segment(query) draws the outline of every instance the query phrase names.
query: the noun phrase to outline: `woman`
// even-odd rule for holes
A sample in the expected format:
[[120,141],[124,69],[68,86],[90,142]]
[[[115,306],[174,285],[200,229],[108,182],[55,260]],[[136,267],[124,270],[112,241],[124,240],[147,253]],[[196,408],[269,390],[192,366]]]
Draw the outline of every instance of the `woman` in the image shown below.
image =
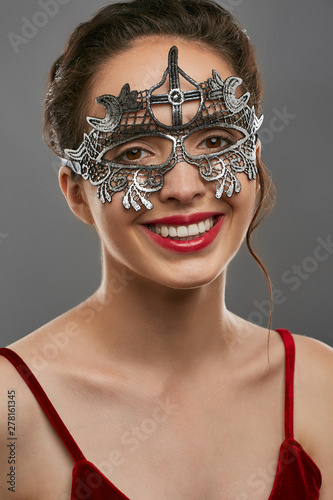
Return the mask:
[[[103,274],[100,287],[88,300],[1,352],[1,387],[2,437],[9,444],[1,448],[1,498],[10,498],[14,490],[18,499],[142,499],[147,500],[224,499],[319,499],[330,500],[333,491],[331,422],[333,413],[332,392],[332,351],[317,341],[253,325],[228,311],[224,302],[226,268],[246,237],[251,253],[251,233],[273,202],[271,182],[260,157],[260,144],[257,134],[262,121],[259,110],[262,88],[250,41],[227,11],[208,0],[135,0],[129,3],[110,5],[74,32],[62,56],[54,64],[46,100],[45,127],[47,143],[63,161],[58,180],[70,208],[81,221],[94,226],[101,240]],[[43,357],[50,337],[59,347],[56,356]],[[294,383],[294,345],[297,355]]]

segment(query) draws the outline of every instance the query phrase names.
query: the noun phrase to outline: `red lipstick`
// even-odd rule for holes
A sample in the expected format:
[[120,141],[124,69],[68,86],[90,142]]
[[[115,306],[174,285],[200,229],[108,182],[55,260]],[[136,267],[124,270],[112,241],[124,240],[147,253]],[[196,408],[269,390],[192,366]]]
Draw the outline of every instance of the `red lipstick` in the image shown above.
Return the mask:
[[[167,250],[184,253],[189,253],[199,251],[210,245],[216,238],[224,222],[224,214],[218,213],[200,213],[189,215],[177,215],[154,220],[142,226],[145,233],[156,243]],[[188,225],[205,220],[206,218],[217,216],[217,222],[211,229],[204,234],[188,241],[184,240],[177,240],[159,235],[154,232],[149,230],[147,226],[155,224],[164,225]]]
[[220,212],[199,212],[201,213],[187,214],[182,214],[165,217],[152,220],[145,222],[145,225],[151,225],[155,224],[164,225],[185,225],[185,226],[199,222],[211,217],[224,215]]

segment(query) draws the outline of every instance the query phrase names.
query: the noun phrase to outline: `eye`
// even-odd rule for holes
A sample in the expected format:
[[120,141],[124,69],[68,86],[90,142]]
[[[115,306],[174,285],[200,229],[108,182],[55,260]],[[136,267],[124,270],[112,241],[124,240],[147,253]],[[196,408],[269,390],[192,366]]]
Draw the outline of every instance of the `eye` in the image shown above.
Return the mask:
[[231,144],[232,142],[230,138],[219,135],[213,135],[215,136],[208,137],[204,140],[201,142],[200,147],[202,149],[212,150],[213,149],[217,150],[221,150],[225,148]]
[[226,151],[235,146],[240,138],[240,134],[235,130],[230,128],[214,127],[206,128],[194,130],[194,131],[186,136],[183,142],[185,151],[192,157],[202,158],[203,156],[207,156],[211,157],[217,155],[221,155]]
[[134,140],[134,139],[115,146],[104,153],[102,159],[122,165],[126,165],[130,168],[136,168],[136,166],[156,165],[160,165],[169,159],[172,153],[173,143],[170,139],[160,136],[144,136]]
[[125,150],[116,156],[111,159],[116,162],[122,164],[139,164],[146,163],[147,159],[151,157],[153,153],[143,148],[137,147],[132,147]]
[[134,148],[126,151],[116,159],[119,160],[136,161],[141,160],[149,155],[150,154],[146,151],[142,149],[138,148]]

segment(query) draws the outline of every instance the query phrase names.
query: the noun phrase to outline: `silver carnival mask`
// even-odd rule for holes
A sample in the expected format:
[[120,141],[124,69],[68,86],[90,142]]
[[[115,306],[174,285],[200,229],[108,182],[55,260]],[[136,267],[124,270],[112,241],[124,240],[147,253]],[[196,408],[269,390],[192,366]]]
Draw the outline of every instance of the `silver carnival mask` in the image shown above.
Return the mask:
[[[254,108],[247,105],[251,94],[246,93],[237,99],[236,90],[243,81],[237,77],[229,77],[224,82],[216,71],[212,70],[212,78],[199,84],[178,67],[178,49],[174,46],[169,50],[168,65],[161,81],[147,90],[142,91],[130,90],[129,83],[123,86],[118,97],[108,94],[97,97],[96,102],[107,110],[104,119],[87,117],[87,121],[92,128],[89,134],[84,134],[83,142],[77,150],[65,149],[66,159],[61,159],[62,164],[67,166],[97,187],[97,196],[103,203],[112,201],[114,193],[124,191],[123,204],[127,210],[132,206],[137,212],[142,206],[153,209],[149,196],[163,187],[165,174],[179,162],[185,162],[198,168],[200,175],[205,181],[214,182],[218,200],[224,192],[228,198],[242,189],[236,173],[245,172],[249,180],[256,178],[256,150],[257,134],[264,117],[257,118]],[[169,93],[158,93],[168,79]],[[190,110],[193,117],[183,123],[183,117]],[[189,109],[186,104],[192,100],[197,105]],[[167,125],[161,121],[165,116],[173,124]],[[184,79],[189,90],[184,91],[181,84]],[[170,116],[166,110],[166,105],[170,106]]]

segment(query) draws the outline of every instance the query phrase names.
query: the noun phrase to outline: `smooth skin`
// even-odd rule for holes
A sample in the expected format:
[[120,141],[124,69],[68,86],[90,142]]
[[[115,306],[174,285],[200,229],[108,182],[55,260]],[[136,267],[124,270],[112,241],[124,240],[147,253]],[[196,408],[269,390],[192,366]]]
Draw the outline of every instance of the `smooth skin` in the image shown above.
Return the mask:
[[[224,300],[227,267],[241,245],[255,208],[257,184],[240,173],[241,193],[216,200],[214,184],[203,181],[196,167],[180,162],[166,175],[164,188],[150,197],[155,209],[125,210],[119,193],[105,206],[96,197],[96,188],[86,181],[73,182],[68,168],[62,166],[59,176],[60,185],[71,211],[84,222],[94,226],[101,239],[103,273],[100,287],[89,299],[11,346],[30,366],[87,458],[100,468],[111,481],[132,500],[268,500],[273,485],[279,449],[284,437],[284,347],[278,332],[270,332],[269,365],[267,356],[268,330],[245,321],[227,310]],[[7,360],[0,358],[0,497],[5,500],[13,497],[6,484],[7,462],[7,391],[15,388],[17,404],[17,500],[69,500],[73,462],[25,384]],[[321,469],[323,478],[320,500],[331,500],[333,493],[333,351],[317,340],[294,335],[296,347],[295,400],[295,437]],[[142,90],[158,82],[166,67],[168,51],[173,44],[179,47],[179,66],[198,82],[206,80],[214,68],[225,78],[235,74],[234,69],[207,47],[175,38],[151,37],[137,40],[131,48],[107,62],[96,76],[86,115],[103,117],[103,109],[94,102],[95,97],[106,93],[117,95],[126,81],[134,89]],[[205,249],[191,254],[171,252],[156,245],[142,230],[142,225],[158,217],[214,211],[224,213],[225,221],[215,241]],[[194,111],[188,106],[189,117]]]

